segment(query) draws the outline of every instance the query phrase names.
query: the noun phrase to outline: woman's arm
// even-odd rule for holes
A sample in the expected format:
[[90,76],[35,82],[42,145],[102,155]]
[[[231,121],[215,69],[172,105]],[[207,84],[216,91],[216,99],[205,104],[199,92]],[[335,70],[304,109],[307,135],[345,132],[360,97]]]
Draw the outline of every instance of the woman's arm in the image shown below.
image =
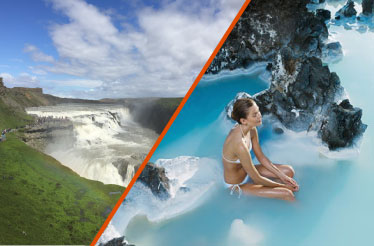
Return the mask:
[[243,167],[246,172],[254,182],[254,183],[269,187],[281,187],[290,188],[285,185],[280,183],[275,182],[265,177],[261,176],[255,167],[253,163],[251,158],[250,153],[247,147],[244,143],[240,143],[242,144],[239,144],[238,148],[236,148],[238,152],[236,153],[239,158],[241,163]]
[[259,141],[257,130],[256,128],[250,132],[254,134],[251,134],[252,146],[254,153],[259,162],[267,169],[275,175],[281,179],[285,178],[287,175],[285,174],[280,170],[264,155],[260,146]]

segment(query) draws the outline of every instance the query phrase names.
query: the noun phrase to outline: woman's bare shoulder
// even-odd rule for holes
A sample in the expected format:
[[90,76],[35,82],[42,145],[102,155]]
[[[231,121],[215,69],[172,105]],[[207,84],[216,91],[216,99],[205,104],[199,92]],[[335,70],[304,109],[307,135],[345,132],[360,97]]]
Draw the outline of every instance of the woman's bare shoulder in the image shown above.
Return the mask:
[[234,129],[232,129],[229,133],[227,137],[226,138],[224,146],[230,146],[230,150],[232,148],[234,149],[238,147],[238,145],[240,145],[242,141],[241,135]]

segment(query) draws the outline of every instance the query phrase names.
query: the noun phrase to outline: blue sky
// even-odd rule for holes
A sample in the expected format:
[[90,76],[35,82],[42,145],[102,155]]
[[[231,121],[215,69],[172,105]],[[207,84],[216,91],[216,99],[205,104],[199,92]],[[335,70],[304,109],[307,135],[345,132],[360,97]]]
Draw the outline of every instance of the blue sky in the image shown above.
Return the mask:
[[6,86],[42,87],[46,93],[64,97],[89,98],[93,99],[160,96],[165,97],[184,96],[188,89],[242,5],[245,0],[210,0],[202,1],[192,0],[188,1],[174,0],[149,1],[133,0],[32,0],[0,1],[0,27],[3,32],[0,39],[0,76],[4,78]]

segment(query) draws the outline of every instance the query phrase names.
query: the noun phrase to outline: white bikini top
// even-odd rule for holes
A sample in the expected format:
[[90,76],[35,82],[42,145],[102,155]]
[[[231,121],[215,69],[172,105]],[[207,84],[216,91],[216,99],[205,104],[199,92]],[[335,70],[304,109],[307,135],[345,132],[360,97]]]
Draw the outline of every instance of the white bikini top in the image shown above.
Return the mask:
[[[245,136],[243,132],[240,123],[239,126],[242,134],[242,138],[244,141],[247,147],[248,144],[248,146],[249,152],[252,148],[252,143],[253,142],[249,141],[249,145],[247,142]],[[223,153],[222,152],[222,157],[225,161],[236,164],[240,164],[240,160],[239,159],[235,160],[231,160],[224,157]],[[233,127],[237,127],[235,126],[239,124],[237,124]]]

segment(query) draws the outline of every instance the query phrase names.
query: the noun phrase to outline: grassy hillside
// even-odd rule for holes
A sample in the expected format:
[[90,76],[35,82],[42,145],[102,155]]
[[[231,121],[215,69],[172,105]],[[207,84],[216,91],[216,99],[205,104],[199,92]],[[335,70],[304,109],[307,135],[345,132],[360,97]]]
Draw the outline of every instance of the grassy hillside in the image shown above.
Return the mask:
[[[71,102],[80,103],[98,103],[94,101],[74,99],[65,99],[43,94],[40,89],[15,88],[9,89],[0,85],[0,129],[9,128],[20,128],[17,132],[7,134],[7,140],[0,143],[0,244],[89,244],[96,234],[124,190],[124,187],[113,185],[105,185],[99,182],[84,179],[51,157],[31,148],[22,141],[22,127],[34,121],[32,117],[26,114],[24,108],[34,106],[40,106]],[[137,113],[140,123],[160,133],[180,102],[182,98],[163,98],[161,99],[135,99],[128,103]],[[110,195],[110,192],[119,192],[114,195]]]
[[26,113],[19,109],[10,107],[7,105],[0,99],[0,128],[1,130],[7,128],[14,128],[23,126],[33,121],[31,116],[27,115]]
[[0,143],[0,192],[1,196],[0,203],[0,244],[89,244],[103,223],[114,204],[118,201],[120,194],[109,195],[109,192],[119,191],[123,192],[124,188],[116,185],[104,185],[100,182],[88,180],[80,177],[71,170],[52,158],[31,148],[18,139],[14,133],[7,135],[7,141]]
[[[24,107],[37,106],[49,104],[40,93],[31,91],[21,92],[12,89],[2,88],[0,95],[0,129],[20,127],[19,131],[7,134],[7,140],[0,143],[0,244],[89,244],[93,239],[122,193],[125,187],[114,185],[105,185],[100,182],[88,180],[80,176],[51,157],[40,152],[30,147],[20,140],[22,136],[22,126],[33,122],[33,118],[25,113]],[[121,191],[113,196],[108,193]]]

